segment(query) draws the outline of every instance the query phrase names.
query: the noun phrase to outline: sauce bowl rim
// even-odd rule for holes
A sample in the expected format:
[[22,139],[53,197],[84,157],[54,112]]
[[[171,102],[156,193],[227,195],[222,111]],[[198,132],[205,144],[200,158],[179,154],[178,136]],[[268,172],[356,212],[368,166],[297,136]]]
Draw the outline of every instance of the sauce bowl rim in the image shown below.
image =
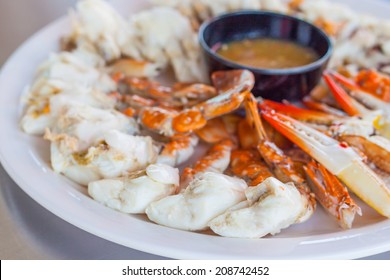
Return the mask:
[[[293,16],[275,12],[265,11],[243,10],[245,11],[232,12],[226,13],[210,19],[204,22],[199,28],[198,37],[201,47],[216,60],[220,63],[231,68],[242,69],[246,69],[259,74],[278,75],[295,74],[299,74],[311,71],[321,66],[329,59],[333,52],[333,45],[329,36],[323,31],[321,29],[305,20]],[[204,35],[205,31],[211,24],[229,17],[242,16],[244,15],[255,15],[259,16],[264,15],[282,18],[286,18],[306,24],[316,31],[323,37],[324,37],[327,44],[327,49],[324,55],[313,62],[308,64],[296,67],[276,69],[251,67],[234,62],[221,56],[207,44]],[[258,37],[261,38],[268,38],[266,37]]]

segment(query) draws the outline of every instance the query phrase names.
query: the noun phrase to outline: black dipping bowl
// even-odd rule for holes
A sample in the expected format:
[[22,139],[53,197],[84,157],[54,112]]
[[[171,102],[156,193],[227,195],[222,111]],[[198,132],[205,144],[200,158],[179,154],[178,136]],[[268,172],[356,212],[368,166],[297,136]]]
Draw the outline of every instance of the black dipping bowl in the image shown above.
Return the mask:
[[[280,101],[284,99],[292,101],[297,100],[301,100],[319,82],[322,72],[328,62],[332,52],[332,45],[326,34],[318,28],[307,22],[297,18],[281,14],[271,12],[255,11],[243,11],[227,14],[214,18],[202,25],[199,32],[199,39],[206,56],[210,74],[215,71],[219,70],[240,69],[248,69],[254,73],[256,81],[253,92],[257,96],[261,96],[265,98]],[[298,67],[282,69],[274,69],[254,68],[239,64],[226,59],[216,53],[216,49],[224,43],[246,39],[255,39],[264,37],[277,39],[288,40],[311,48],[319,54],[319,59],[312,63]]]

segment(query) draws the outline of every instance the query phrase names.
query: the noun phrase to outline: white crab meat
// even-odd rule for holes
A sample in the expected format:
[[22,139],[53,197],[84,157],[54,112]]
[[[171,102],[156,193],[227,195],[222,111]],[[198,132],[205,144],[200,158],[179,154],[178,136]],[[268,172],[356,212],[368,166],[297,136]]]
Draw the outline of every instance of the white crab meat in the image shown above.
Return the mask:
[[390,34],[389,29],[390,25],[390,21],[369,16],[358,14],[345,5],[336,3],[329,4],[329,1],[316,0],[316,1],[305,0],[299,6],[299,11],[296,15],[315,23],[319,20],[327,22],[335,26],[335,34],[332,34],[335,48],[329,66],[332,68],[336,68],[341,65],[349,68],[353,67],[362,68],[373,68],[382,69],[383,65],[390,64],[390,55],[386,50],[386,46],[390,39]]
[[[377,131],[378,134],[386,138],[390,139],[390,104],[385,102],[378,98],[370,94],[368,94],[362,91],[357,90],[355,91],[351,91],[351,96],[357,99],[360,103],[364,104],[363,110],[361,109],[363,113],[362,119],[367,122],[370,122]],[[364,107],[371,108],[364,111]]]
[[218,173],[207,172],[202,174],[198,177],[191,181],[187,188],[179,194],[167,197],[152,203],[146,208],[146,214],[150,220],[158,224],[174,228],[194,231],[206,229],[210,220],[226,211],[227,209],[245,199],[244,192],[247,188],[247,184],[243,180]]
[[137,75],[149,75],[154,76],[169,65],[173,67],[177,80],[185,82],[204,82],[208,80],[206,75],[205,66],[197,39],[197,35],[187,18],[172,8],[164,7],[158,7],[132,15],[129,21],[125,21],[111,6],[104,1],[98,0],[83,0],[78,3],[76,10],[71,14],[73,18],[73,30],[71,34],[66,40],[77,43],[80,37],[92,43],[99,51],[106,61],[112,61],[119,58],[123,55],[145,63]]
[[362,136],[368,139],[369,138],[377,134],[385,138],[390,139],[390,119],[387,114],[387,112],[383,113],[382,110],[374,110],[366,114],[361,118],[350,118],[344,121],[334,123],[330,128],[331,131],[333,131],[335,136],[342,135],[353,135]]
[[68,51],[72,54],[72,55],[76,57],[80,60],[85,64],[91,67],[98,68],[103,68],[106,64],[105,60],[102,58],[98,52],[98,49],[89,41],[85,39],[81,38],[79,38],[77,42],[76,47]]
[[311,1],[305,0],[299,7],[306,19],[310,21],[314,21],[319,18],[324,17],[328,20],[338,21],[349,20],[354,20],[356,15],[355,13],[346,6],[342,4],[336,3],[329,4],[329,1],[325,1],[321,0]]
[[106,110],[84,105],[78,105],[74,104],[71,106],[64,106],[59,114],[59,116],[53,128],[47,136],[49,140],[54,141],[63,134],[68,138],[74,138],[77,142],[77,147],[71,148],[70,151],[75,152],[81,152],[93,145],[100,143],[104,140],[105,133],[111,130],[117,130],[129,134],[134,134],[138,131],[138,127],[134,119],[128,117],[115,110]]
[[[102,63],[85,43],[84,45],[73,52],[63,52],[58,54],[54,54],[38,68],[37,74],[36,78],[31,86],[25,89],[23,96],[23,100],[27,106],[23,117],[21,121],[21,127],[27,133],[37,135],[41,135],[46,127],[51,127],[56,117],[51,103],[61,104],[68,103],[79,103],[101,108],[113,108],[114,102],[105,94],[116,89],[116,84],[105,72],[94,68]],[[61,99],[61,102],[51,100],[52,98]],[[58,95],[65,95],[60,97]]]
[[269,10],[278,12],[283,13],[287,13],[288,11],[288,7],[285,2],[286,1],[280,0],[260,0],[261,9],[264,10]]
[[71,16],[73,28],[71,34],[65,39],[76,43],[81,39],[89,41],[95,46],[107,62],[121,57],[120,39],[126,31],[127,27],[126,22],[114,8],[105,1],[99,0],[82,0],[77,3],[76,9],[71,11]]
[[132,173],[127,176],[118,178],[95,181],[88,184],[88,192],[92,198],[101,203],[120,212],[129,213],[144,213],[147,206],[154,201],[159,200],[167,196],[174,194],[179,183],[179,173],[178,169],[162,164],[150,164],[144,171]]
[[161,6],[168,6],[174,8],[178,10],[184,15],[188,17],[197,24],[210,18],[224,13],[237,11],[242,10],[258,10],[262,9],[267,10],[272,10],[282,12],[287,12],[287,6],[278,0],[215,0],[213,1],[205,0],[152,0],[151,1],[154,5]]
[[62,112],[64,107],[68,107],[82,105],[86,105],[97,108],[104,109],[113,109],[116,101],[104,93],[98,90],[81,86],[74,86],[48,98],[48,100],[31,104],[27,109],[21,120],[21,127],[26,133],[36,135],[42,135],[45,131],[46,128],[51,128],[61,112]]
[[390,116],[388,115],[381,115],[383,116],[379,116],[374,122],[374,126],[377,130],[379,135],[380,135],[390,140]]
[[350,118],[346,120],[338,123],[337,122],[333,124],[330,128],[330,130],[335,132],[336,136],[339,135],[356,135],[363,136],[367,137],[374,134],[375,130],[373,126],[372,121],[360,119],[358,118]]
[[54,120],[49,111],[47,103],[45,103],[28,106],[20,122],[20,126],[23,131],[28,134],[35,135],[42,135],[46,128],[52,127]]
[[[202,1],[197,1],[202,4],[204,8],[205,9],[209,10],[209,17],[219,15],[223,13],[246,9],[251,9],[256,10],[260,9],[261,5],[260,1],[258,0],[220,0],[212,1],[200,0]],[[204,9],[203,14],[206,12]]]
[[78,106],[82,106],[84,105],[99,109],[113,110],[115,105],[115,100],[111,98],[106,94],[98,90],[92,88],[88,88],[80,86],[76,86],[71,89],[65,91],[50,98],[50,111],[56,118],[66,105],[68,107]]
[[151,61],[159,65],[163,68],[172,65],[176,78],[180,81],[185,82],[203,82],[207,81],[206,70],[198,41],[196,32],[192,29],[190,22],[187,18],[174,9],[166,7],[156,7],[149,10],[141,12],[132,16],[129,21],[129,29],[132,33],[128,39],[130,41],[124,45],[123,53],[135,59]]
[[71,149],[78,144],[76,139],[65,135],[52,136],[51,151],[51,163],[54,171],[61,173],[76,182],[82,185],[88,185],[89,182],[99,180],[105,178],[114,178],[126,175],[126,173],[144,169],[150,164],[155,162],[157,158],[157,148],[153,145],[153,141],[151,137],[134,136],[123,133],[116,130],[112,130],[103,134],[102,141],[100,144],[96,144],[81,152],[70,152]]
[[219,235],[228,237],[251,238],[259,238],[269,234],[273,235],[290,226],[298,221],[305,211],[305,207],[306,203],[295,186],[291,183],[285,184],[274,178],[270,177],[257,186],[248,188],[245,192],[247,200],[236,205],[221,215],[215,218],[209,222],[210,228]]
[[132,77],[154,77],[159,75],[160,71],[160,67],[158,64],[146,61],[134,60],[135,59],[122,58],[124,59],[119,59],[109,66],[108,70],[113,74],[120,73],[125,76]]
[[79,52],[81,53],[62,52],[58,54],[52,54],[38,69],[36,78],[30,89],[29,99],[35,100],[38,98],[51,96],[76,85],[90,87],[107,93],[116,89],[116,84],[109,76],[109,75],[102,70],[94,67],[97,65],[89,65],[91,58],[82,59],[86,52]]

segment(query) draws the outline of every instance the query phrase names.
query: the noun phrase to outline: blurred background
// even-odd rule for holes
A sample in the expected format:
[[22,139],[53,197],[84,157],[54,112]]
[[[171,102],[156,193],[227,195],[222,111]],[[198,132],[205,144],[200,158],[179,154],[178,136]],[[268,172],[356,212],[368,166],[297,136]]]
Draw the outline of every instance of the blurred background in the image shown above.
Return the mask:
[[12,53],[25,39],[50,22],[66,14],[69,7],[74,5],[77,1],[75,0],[18,0],[0,0],[0,67]]

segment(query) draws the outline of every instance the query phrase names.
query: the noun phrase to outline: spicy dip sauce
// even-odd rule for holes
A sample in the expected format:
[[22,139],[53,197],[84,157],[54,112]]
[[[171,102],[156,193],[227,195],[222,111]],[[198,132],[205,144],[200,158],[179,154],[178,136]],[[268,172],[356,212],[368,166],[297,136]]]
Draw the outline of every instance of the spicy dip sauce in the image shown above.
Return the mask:
[[281,69],[297,67],[309,64],[319,59],[318,54],[312,49],[290,41],[270,38],[260,38],[258,39],[247,39],[239,41],[234,41],[224,44],[216,50],[217,54],[229,60],[242,65],[254,68],[277,69]]

